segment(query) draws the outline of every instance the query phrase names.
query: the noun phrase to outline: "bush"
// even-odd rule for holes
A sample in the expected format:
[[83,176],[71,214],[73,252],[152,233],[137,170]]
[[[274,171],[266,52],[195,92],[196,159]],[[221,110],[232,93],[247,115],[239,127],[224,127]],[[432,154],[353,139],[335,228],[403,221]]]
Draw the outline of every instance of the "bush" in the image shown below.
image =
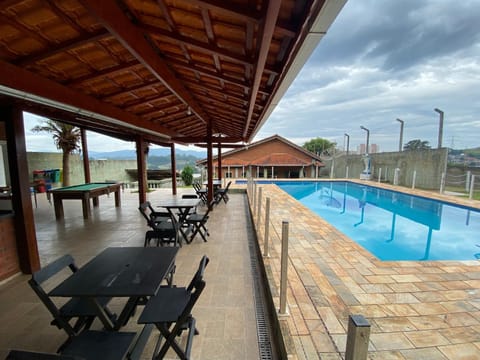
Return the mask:
[[188,186],[192,185],[193,181],[193,168],[187,165],[188,166],[185,166],[181,173],[181,177],[185,185]]

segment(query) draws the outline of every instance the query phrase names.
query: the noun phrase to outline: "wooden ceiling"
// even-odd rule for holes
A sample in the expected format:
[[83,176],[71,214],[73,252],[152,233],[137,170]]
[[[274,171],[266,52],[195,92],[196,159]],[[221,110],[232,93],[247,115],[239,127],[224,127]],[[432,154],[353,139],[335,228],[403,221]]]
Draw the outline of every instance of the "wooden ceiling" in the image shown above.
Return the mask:
[[346,0],[287,0],[277,1],[255,0],[101,0],[5,0],[0,2],[0,95],[3,102],[18,102],[28,111],[78,125],[88,129],[127,140],[141,136],[147,141],[159,144],[178,143],[207,143],[211,139],[225,143],[250,142],[268,117],[299,69],[339,12]]

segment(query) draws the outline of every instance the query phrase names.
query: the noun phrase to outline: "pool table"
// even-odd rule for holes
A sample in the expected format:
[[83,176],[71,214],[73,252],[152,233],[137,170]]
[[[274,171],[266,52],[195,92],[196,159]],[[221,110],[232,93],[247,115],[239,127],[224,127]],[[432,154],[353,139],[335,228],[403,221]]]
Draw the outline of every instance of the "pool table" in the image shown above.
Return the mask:
[[90,183],[64,187],[51,189],[47,191],[49,196],[53,195],[53,200],[55,212],[55,216],[57,220],[64,219],[63,199],[79,199],[82,201],[83,219],[89,219],[91,212],[89,199],[92,199],[94,207],[97,207],[99,203],[97,198],[101,195],[108,195],[113,192],[115,193],[115,206],[119,208],[121,204],[120,191],[123,183],[107,182],[103,183]]

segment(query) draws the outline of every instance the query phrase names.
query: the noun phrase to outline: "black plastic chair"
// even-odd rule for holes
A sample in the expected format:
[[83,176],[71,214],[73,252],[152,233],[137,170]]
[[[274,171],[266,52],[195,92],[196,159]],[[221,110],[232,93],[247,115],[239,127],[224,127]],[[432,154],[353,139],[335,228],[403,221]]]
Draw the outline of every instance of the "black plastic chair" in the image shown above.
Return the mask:
[[169,213],[165,211],[161,212],[159,211],[155,211],[149,201],[143,202],[145,203],[140,204],[139,209],[142,214],[147,220],[147,221],[160,222],[170,220],[170,215]]
[[[89,329],[94,320],[97,315],[97,311],[94,306],[88,300],[80,298],[72,298],[59,308],[52,300],[42,286],[42,284],[68,267],[72,272],[76,272],[78,269],[72,256],[67,254],[63,256],[39,270],[33,273],[31,278],[28,282],[31,287],[53,316],[52,324],[65,331],[70,336],[75,336],[85,329]],[[113,318],[115,315],[106,307],[111,298],[107,297],[101,297],[96,300],[103,308],[107,314]],[[72,319],[76,319],[73,325],[69,323]]]
[[198,197],[200,198],[204,205],[206,205],[208,202],[207,193],[207,189],[202,188],[202,187],[198,182],[194,182],[192,185]]
[[[162,216],[156,216],[155,213],[148,212],[147,209],[151,206],[149,202],[139,205],[139,210],[147,222],[147,225],[151,228],[146,232],[145,237],[144,246],[147,247],[153,239],[156,239],[156,246],[172,245],[181,247],[181,244],[178,233],[179,229],[179,224],[174,214],[169,211],[164,213],[156,212]],[[165,216],[162,214],[168,214]]]
[[[160,335],[152,358],[156,360],[163,359],[169,348],[173,349],[181,359],[190,359],[190,354],[194,335],[199,334],[195,326],[196,322],[191,313],[195,304],[202,292],[206,284],[203,278],[205,269],[209,261],[208,256],[203,256],[201,260],[198,268],[188,287],[184,288],[175,287],[171,288],[161,288],[157,294],[149,300],[138,320],[139,324],[154,324],[160,330]],[[188,331],[185,349],[181,348],[180,344],[176,341],[176,337],[181,335],[184,330]],[[162,338],[166,341],[162,343]]]
[[100,359],[105,360],[139,360],[154,326],[151,324],[146,324],[139,333],[131,332],[121,332],[90,330],[85,330],[77,336],[70,338],[63,346],[60,354],[53,354],[21,350],[12,350],[7,356],[6,360],[96,360]]
[[193,226],[193,231],[189,239],[188,243],[191,243],[197,234],[201,234],[200,235],[204,241],[204,242],[208,242],[206,237],[210,235],[206,226],[206,224],[209,218],[209,214],[212,209],[216,203],[216,201],[214,198],[210,203],[207,209],[204,214],[198,213],[193,214],[186,218],[184,223],[188,226]]
[[216,204],[220,203],[223,200],[225,203],[226,204],[229,200],[228,194],[229,188],[232,182],[230,180],[225,188],[220,188],[215,191],[215,193],[214,197],[216,201]]

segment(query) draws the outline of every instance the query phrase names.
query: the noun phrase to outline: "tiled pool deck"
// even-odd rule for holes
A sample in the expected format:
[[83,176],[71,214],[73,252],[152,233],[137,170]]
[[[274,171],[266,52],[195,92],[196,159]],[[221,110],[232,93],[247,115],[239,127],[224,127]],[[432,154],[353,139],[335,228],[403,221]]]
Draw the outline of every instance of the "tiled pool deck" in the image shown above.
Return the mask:
[[[273,185],[258,184],[262,189],[262,204],[268,196],[271,202],[270,211],[270,257],[264,259],[275,306],[279,308],[281,221],[289,221],[288,316],[279,317],[287,353],[290,359],[344,359],[348,318],[349,314],[361,314],[369,321],[371,328],[369,351],[369,359],[480,359],[480,263],[476,261],[403,261],[391,262],[379,261],[375,257]],[[478,201],[471,201],[433,193],[395,187],[397,190],[478,207]],[[260,224],[256,224],[260,246],[263,250],[264,214],[262,209]],[[371,185],[392,188],[391,186],[372,182]],[[258,214],[253,217],[257,223]]]

